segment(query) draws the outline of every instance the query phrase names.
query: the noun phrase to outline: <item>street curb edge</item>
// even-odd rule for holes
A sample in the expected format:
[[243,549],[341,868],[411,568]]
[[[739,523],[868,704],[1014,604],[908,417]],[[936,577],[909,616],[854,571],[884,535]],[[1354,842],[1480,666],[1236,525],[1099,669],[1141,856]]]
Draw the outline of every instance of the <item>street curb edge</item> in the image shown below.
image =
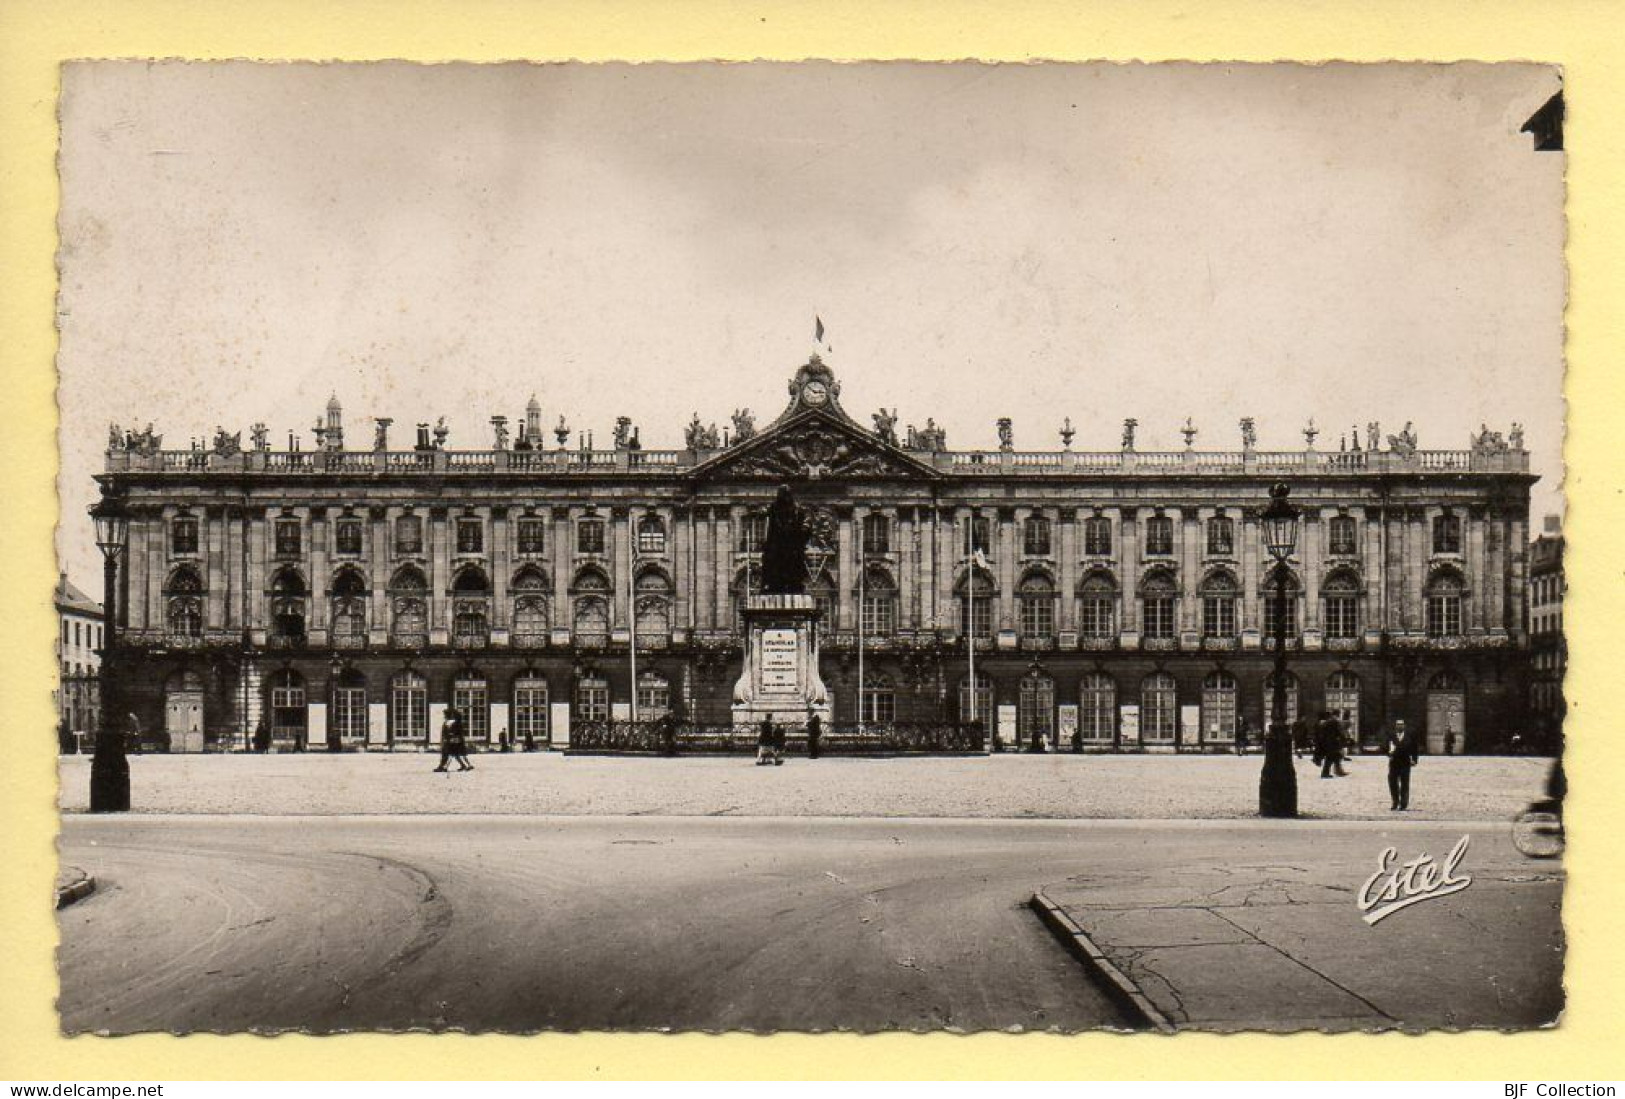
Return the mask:
[[1031,897],[1029,906],[1040,920],[1083,965],[1086,970],[1118,1006],[1141,1021],[1145,1026],[1166,1034],[1176,1033],[1177,1028],[1149,999],[1141,989],[1115,966],[1074,920],[1040,890]]
[[96,891],[97,885],[95,877],[88,875],[56,890],[56,898],[55,907],[59,910],[87,897]]

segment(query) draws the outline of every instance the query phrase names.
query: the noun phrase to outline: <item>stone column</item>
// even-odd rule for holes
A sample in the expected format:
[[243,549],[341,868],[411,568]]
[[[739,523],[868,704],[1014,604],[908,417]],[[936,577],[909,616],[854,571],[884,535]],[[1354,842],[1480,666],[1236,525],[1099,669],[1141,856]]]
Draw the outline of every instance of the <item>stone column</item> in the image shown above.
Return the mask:
[[1406,573],[1405,568],[1407,540],[1406,536],[1405,507],[1397,505],[1388,505],[1384,511],[1384,522],[1386,543],[1384,596],[1387,608],[1387,621],[1385,627],[1390,633],[1402,634],[1406,627]]
[[224,527],[223,570],[225,577],[225,601],[222,628],[239,632],[242,628],[247,603],[244,597],[243,536],[243,516],[240,508],[230,507],[224,510],[223,521]]
[[310,509],[308,526],[309,536],[309,579],[311,615],[307,627],[307,633],[313,645],[319,646],[327,644],[330,621],[328,589],[330,584],[328,542],[330,525],[327,519],[327,508],[318,506]]
[[1051,512],[1051,520],[1055,527],[1051,535],[1059,540],[1055,548],[1059,557],[1058,580],[1058,596],[1059,602],[1058,629],[1061,634],[1068,635],[1071,643],[1075,644],[1077,627],[1077,592],[1079,555],[1077,541],[1077,514],[1074,508],[1069,507]]
[[1482,637],[1487,627],[1493,581],[1486,569],[1485,513],[1483,506],[1475,505],[1466,509],[1464,546],[1469,596],[1465,610],[1465,626],[1469,636]]
[[1305,649],[1321,648],[1323,635],[1322,610],[1320,596],[1321,571],[1326,549],[1327,522],[1319,507],[1305,508],[1304,517],[1301,587],[1304,600],[1302,630]]
[[151,565],[148,572],[148,603],[151,608],[151,626],[161,634],[167,630],[167,610],[164,600],[164,587],[171,567],[169,533],[171,521],[177,509],[171,506],[165,506],[151,516],[149,531],[149,545],[151,549]]
[[571,565],[572,509],[563,506],[550,509],[552,520],[549,547],[551,551],[553,593],[550,611],[550,641],[563,644],[568,641],[573,624],[573,616],[569,593],[572,571]]
[[1510,585],[1506,519],[1496,510],[1490,509],[1486,520],[1485,624],[1493,636],[1505,637],[1507,628],[1506,615],[1506,593]]
[[732,632],[735,616],[733,590],[732,592],[734,548],[737,544],[737,533],[743,520],[744,508],[738,505],[731,505],[725,510],[713,509],[716,545],[716,627],[719,631]]
[[1358,527],[1362,557],[1362,579],[1366,595],[1361,609],[1360,624],[1366,645],[1373,645],[1379,642],[1381,632],[1384,628],[1385,596],[1387,576],[1382,559],[1382,541],[1383,519],[1380,509],[1367,507],[1358,520]]
[[510,535],[512,525],[508,518],[508,509],[504,505],[480,509],[487,514],[490,541],[489,556],[491,563],[490,583],[493,601],[491,619],[494,644],[506,645],[511,624],[511,601],[509,597],[509,582],[512,569]]
[[672,573],[674,589],[673,626],[687,634],[695,628],[694,605],[692,586],[695,576],[691,522],[691,509],[684,505],[672,509],[670,519],[673,542]]
[[837,623],[830,624],[839,630],[848,631],[856,628],[855,600],[856,582],[856,571],[858,564],[854,512],[852,508],[842,508],[838,515],[838,541],[836,589]]
[[715,541],[711,508],[696,505],[692,510],[694,575],[693,580],[695,625],[698,630],[715,630],[714,605],[714,588],[716,572],[715,555]]
[[1138,648],[1142,629],[1138,587],[1141,564],[1141,530],[1143,521],[1134,505],[1120,508],[1116,529],[1119,550],[1118,559],[1120,563],[1119,622],[1120,639],[1126,648]]
[[934,590],[936,626],[957,634],[959,625],[953,599],[953,589],[959,553],[964,538],[963,527],[968,520],[966,508],[937,509],[934,513],[935,541],[935,583]]
[[1179,564],[1180,599],[1178,617],[1181,647],[1193,647],[1199,643],[1200,629],[1200,600],[1198,594],[1200,582],[1200,509],[1192,506],[1169,510],[1177,512],[1179,517],[1176,523],[1176,553]]
[[1259,526],[1258,509],[1248,508],[1243,510],[1238,535],[1237,557],[1242,575],[1242,611],[1239,621],[1243,649],[1259,649],[1262,644],[1262,632],[1261,597],[1261,586],[1264,554]]
[[1015,512],[1008,508],[999,508],[995,513],[998,586],[998,613],[996,621],[999,648],[1015,647],[1016,639],[1015,589],[1016,583],[1016,567],[1020,550],[1015,527]]
[[443,507],[430,508],[428,519],[429,557],[430,568],[429,585],[429,625],[431,643],[446,644],[449,635],[448,592],[451,580],[448,538],[447,510]]
[[1422,589],[1425,579],[1428,556],[1427,529],[1427,512],[1424,508],[1414,507],[1407,510],[1407,540],[1405,597],[1407,630],[1421,632],[1425,627],[1422,600]]
[[1514,513],[1508,525],[1510,529],[1507,537],[1510,565],[1509,573],[1510,589],[1506,606],[1510,629],[1515,638],[1525,637],[1528,628],[1526,598],[1528,580],[1527,515]]
[[245,581],[245,590],[249,600],[250,611],[247,624],[255,644],[264,644],[267,625],[266,592],[269,527],[263,507],[254,507],[249,510],[248,525],[249,573]]
[[913,507],[909,506],[893,511],[894,535],[893,548],[897,554],[898,566],[895,575],[898,588],[898,628],[902,631],[913,631],[919,628],[920,616],[920,601],[918,528]]
[[382,645],[387,643],[389,619],[388,588],[393,550],[390,525],[393,511],[387,507],[376,506],[369,508],[366,545],[371,594],[368,630],[369,644]]
[[627,585],[632,572],[631,548],[633,516],[628,508],[615,507],[610,510],[609,524],[612,598],[612,617],[611,628],[615,635],[629,629],[630,617],[627,594]]

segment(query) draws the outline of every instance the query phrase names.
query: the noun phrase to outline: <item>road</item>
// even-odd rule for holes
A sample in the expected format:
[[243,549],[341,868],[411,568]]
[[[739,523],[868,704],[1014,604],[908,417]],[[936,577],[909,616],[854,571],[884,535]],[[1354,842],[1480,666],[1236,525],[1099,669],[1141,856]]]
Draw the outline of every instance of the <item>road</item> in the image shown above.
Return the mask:
[[[1385,843],[1446,848],[1465,826],[1427,823],[1117,822],[1075,821],[475,817],[134,817],[64,817],[61,858],[97,876],[98,892],[61,912],[61,1012],[67,1032],[411,1029],[932,1030],[1075,1030],[1123,1024],[1119,1015],[1023,905],[1035,889],[1077,874],[1290,859],[1347,862],[1352,889]],[[1517,862],[1500,826],[1475,827],[1474,847],[1486,862]]]

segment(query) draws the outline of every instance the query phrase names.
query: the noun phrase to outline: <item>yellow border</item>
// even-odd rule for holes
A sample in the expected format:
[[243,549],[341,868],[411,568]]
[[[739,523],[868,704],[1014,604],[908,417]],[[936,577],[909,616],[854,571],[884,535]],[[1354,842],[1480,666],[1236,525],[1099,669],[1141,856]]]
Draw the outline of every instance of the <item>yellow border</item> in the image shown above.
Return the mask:
[[[0,640],[3,765],[0,769],[0,928],[0,1078],[45,1080],[154,1079],[817,1077],[1384,1078],[1621,1079],[1618,1019],[1625,1018],[1618,913],[1625,904],[1619,873],[1621,753],[1608,685],[1611,626],[1625,620],[1620,565],[1625,506],[1615,439],[1624,405],[1619,314],[1625,306],[1620,178],[1625,155],[1625,59],[1617,48],[1622,4],[1512,1],[1367,0],[1363,4],[1242,0],[1043,3],[791,2],[590,3],[267,0],[214,0],[206,4],[144,0],[3,0],[0,9],[0,370],[6,407],[0,435],[5,503],[0,539],[7,600]],[[872,57],[1023,59],[1520,59],[1561,62],[1566,73],[1570,191],[1569,492],[1572,805],[1576,819],[1566,913],[1570,935],[1568,1019],[1558,1031],[1517,1035],[1264,1037],[979,1036],[779,1037],[768,1042],[743,1036],[346,1037],[61,1039],[55,1031],[54,925],[46,899],[53,875],[54,785],[50,708],[55,444],[53,305],[57,64],[63,59],[99,56],[220,58],[645,59]]]

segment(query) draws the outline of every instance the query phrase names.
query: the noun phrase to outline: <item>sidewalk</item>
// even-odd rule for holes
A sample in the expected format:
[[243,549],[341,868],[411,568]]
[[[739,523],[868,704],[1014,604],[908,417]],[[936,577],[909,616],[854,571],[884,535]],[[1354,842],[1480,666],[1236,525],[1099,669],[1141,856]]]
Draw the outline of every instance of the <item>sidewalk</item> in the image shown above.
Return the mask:
[[1562,876],[1559,864],[1522,860],[1501,829],[1475,830],[1464,867],[1473,883],[1460,893],[1419,902],[1368,926],[1355,900],[1385,845],[1398,847],[1396,865],[1426,852],[1441,861],[1460,833],[1408,827],[1394,834],[1371,836],[1369,861],[1340,852],[1328,861],[1288,865],[1257,862],[1085,875],[1047,886],[1033,898],[1033,908],[1096,981],[1149,1026],[1164,1030],[1330,1030],[1540,1026],[1554,1021],[1562,1009],[1563,934],[1560,913]]

